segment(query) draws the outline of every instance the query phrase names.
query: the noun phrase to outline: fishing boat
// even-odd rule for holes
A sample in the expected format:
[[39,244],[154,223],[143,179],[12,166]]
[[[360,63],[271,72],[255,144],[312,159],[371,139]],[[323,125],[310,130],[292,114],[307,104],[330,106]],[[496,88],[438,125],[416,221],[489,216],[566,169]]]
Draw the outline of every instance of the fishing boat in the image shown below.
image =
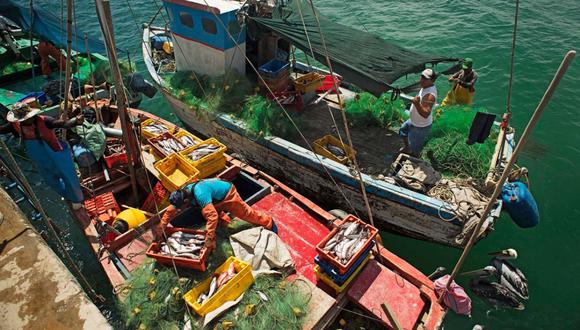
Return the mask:
[[[275,178],[225,153],[225,146],[218,155],[226,161],[216,166],[212,161],[211,172],[205,172],[204,177],[216,177],[232,182],[244,200],[254,208],[272,214],[276,219],[279,237],[289,250],[295,269],[294,277],[302,280],[310,294],[309,305],[293,313],[306,314],[304,328],[326,328],[343,312],[348,302],[353,303],[368,316],[383,326],[394,327],[400,323],[406,328],[436,329],[440,327],[447,310],[437,299],[432,281],[412,266],[389,251],[377,241],[374,249],[358,268],[359,273],[350,275],[350,281],[335,293],[321,289],[324,285],[317,279],[315,265],[316,247],[335,228],[347,221],[345,217],[333,215]],[[74,218],[83,232],[95,254],[95,259],[102,268],[112,286],[117,289],[133,277],[136,270],[146,262],[145,253],[153,244],[152,226],[156,225],[164,211],[163,204],[168,193],[201,175],[202,165],[198,169],[174,163],[180,156],[176,153],[163,156],[153,150],[157,136],[147,136],[150,126],[162,127],[168,132],[156,134],[163,136],[172,132],[177,136],[182,133],[201,143],[201,139],[152,114],[127,107],[128,102],[124,93],[117,92],[116,106],[108,99],[96,99],[91,95],[76,100],[99,112],[102,126],[108,136],[107,141],[122,136],[121,151],[100,160],[93,166],[80,172],[81,185],[85,196],[84,208],[69,204]],[[108,25],[104,33],[116,89],[123,91],[123,84],[111,36],[112,26]],[[198,208],[191,207],[172,219],[172,225],[191,226],[202,217]],[[121,209],[148,216],[140,220],[121,217]],[[109,24],[103,2],[97,3],[102,26]],[[140,298],[151,301],[155,300],[155,294],[151,292]],[[179,168],[179,176],[167,175],[168,171],[176,171],[175,166]],[[125,222],[125,228],[117,227],[115,222]],[[388,313],[380,311],[381,304],[388,308]],[[16,179],[25,183],[27,179],[20,175]],[[173,170],[164,165],[173,161]],[[25,184],[29,193],[34,194],[29,184]],[[144,145],[139,141],[148,140],[149,146]],[[157,279],[148,279],[152,286]],[[208,269],[206,274],[210,275],[213,269]],[[124,292],[117,292],[122,299]]]
[[[26,102],[36,107],[46,109],[51,108],[50,113],[58,113],[59,102],[52,102],[43,89],[48,83],[62,81],[64,86],[65,73],[60,70],[65,66],[59,67],[58,60],[52,55],[48,57],[48,68],[52,72],[48,75],[43,74],[41,67],[41,57],[39,53],[39,44],[43,41],[49,41],[64,57],[66,53],[66,37],[65,24],[50,11],[42,7],[25,7],[11,0],[0,3],[0,31],[2,35],[0,39],[0,102],[3,106],[0,114],[4,118],[11,105],[17,102]],[[70,58],[75,67],[71,71],[71,94],[76,97],[84,94],[84,85],[98,85],[111,80],[108,59],[101,54],[107,54],[103,42],[94,37],[88,35],[78,28],[72,27],[71,52]],[[144,89],[134,88],[136,84],[128,84],[131,106],[137,107],[141,102]],[[126,73],[130,74],[129,63]],[[62,86],[57,88],[64,90]]]
[[[218,136],[240,158],[284,181],[307,196],[325,205],[357,214],[370,221],[370,209],[377,225],[381,228],[415,238],[455,247],[464,247],[477,220],[476,212],[463,212],[457,200],[406,184],[400,180],[401,171],[409,161],[417,164],[422,162],[403,154],[397,156],[401,142],[396,131],[397,124],[388,126],[354,125],[341,118],[345,103],[363,97],[362,90],[379,97],[378,101],[393,105],[397,96],[408,104],[410,97],[405,93],[417,86],[396,87],[398,78],[420,72],[427,66],[447,62],[453,66],[440,70],[443,74],[454,72],[460,59],[425,55],[402,48],[370,34],[335,23],[321,15],[307,1],[297,0],[288,2],[208,0],[164,0],[163,5],[169,16],[169,23],[163,28],[146,25],[143,31],[143,57],[151,78],[185,126],[203,136]],[[489,168],[484,167],[488,187],[493,185],[511,153],[514,142],[514,130],[505,122],[495,124],[497,139],[486,159]],[[232,105],[225,102],[214,105],[215,95],[226,98],[242,87],[244,81],[248,81],[272,102],[273,106],[259,113],[251,95],[257,92],[251,87],[245,98],[238,97],[229,103],[241,104],[236,112],[226,109]],[[250,124],[269,116],[273,127],[286,120],[289,127],[275,132],[256,131]],[[502,203],[499,199],[478,236],[480,240],[490,232],[501,211]],[[306,57],[324,64],[327,68],[319,68],[309,63],[302,63],[293,56],[298,48]],[[485,204],[489,191],[468,189],[481,198],[480,208]],[[285,134],[289,129],[298,134]]]
[[[363,297],[354,298],[345,291],[337,296],[325,292],[319,288],[315,273],[316,245],[342,221],[278,180],[227,154],[227,166],[216,177],[232,182],[245,200],[254,208],[275,216],[279,229],[279,236],[289,249],[296,268],[296,275],[309,281],[313,297],[307,312],[307,322],[303,328],[323,329],[333,323],[348,303],[354,303],[371,317],[382,320],[378,324],[391,326],[386,315],[373,309]],[[368,264],[349,287],[362,286],[369,287],[365,292],[377,290],[394,311],[395,317],[407,328],[423,327],[427,329],[439,328],[447,309],[438,303],[432,281],[411,265],[380,245],[372,263]],[[158,222],[163,209],[136,227],[104,243],[106,236],[86,209],[73,210],[74,216],[94,250],[95,256],[106,274],[113,288],[121,288],[131,276],[131,272],[140,267],[146,260],[145,253],[153,241],[152,227]],[[84,179],[83,187],[91,187],[90,197],[112,192],[118,205],[139,208],[142,203],[135,203],[132,199],[130,178],[119,171],[111,171],[109,183],[102,172]],[[200,228],[193,224],[204,223],[199,209],[190,208],[174,218],[171,223],[184,227]],[[130,116],[144,120],[150,119],[174,130],[174,125],[154,115],[135,109],[129,109]],[[146,165],[154,185],[158,178],[150,165]]]

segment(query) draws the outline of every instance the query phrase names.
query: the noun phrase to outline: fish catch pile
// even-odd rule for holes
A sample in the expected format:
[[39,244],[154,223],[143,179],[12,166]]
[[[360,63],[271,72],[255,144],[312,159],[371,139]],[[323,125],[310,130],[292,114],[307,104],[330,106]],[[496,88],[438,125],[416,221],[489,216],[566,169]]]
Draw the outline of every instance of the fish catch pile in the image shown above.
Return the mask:
[[185,135],[178,137],[179,142],[180,142],[187,148],[198,144],[198,142],[194,140],[191,136]]
[[351,258],[355,255],[357,251],[361,249],[370,236],[369,230],[365,228],[365,226],[356,222],[346,222],[339,227],[338,231],[326,244],[323,249],[335,255],[341,264],[346,265]]
[[197,300],[198,304],[203,304],[209,300],[217,291],[233,278],[236,274],[235,266],[232,261],[226,271],[220,274],[214,274],[209,288],[207,292],[200,295]]
[[334,155],[338,157],[339,158],[345,158],[346,156],[346,155],[345,151],[341,148],[333,145],[329,143],[328,142],[325,148]]
[[125,153],[125,147],[121,139],[110,139],[107,141],[106,152],[105,150],[106,155],[111,155],[119,153]]
[[182,150],[186,148],[181,143],[174,139],[169,137],[164,137],[166,138],[160,138],[156,140],[152,143],[163,152],[168,155]]
[[201,145],[196,149],[189,154],[188,156],[192,161],[196,161],[219,150],[220,146],[206,143]]
[[169,131],[167,127],[161,124],[152,123],[152,124],[145,126],[141,129],[143,129],[150,133],[157,135],[159,135]]
[[194,259],[200,259],[201,251],[204,247],[205,243],[205,239],[204,235],[198,234],[191,234],[179,231],[177,231],[167,238],[166,242],[161,243],[160,253],[167,256]]

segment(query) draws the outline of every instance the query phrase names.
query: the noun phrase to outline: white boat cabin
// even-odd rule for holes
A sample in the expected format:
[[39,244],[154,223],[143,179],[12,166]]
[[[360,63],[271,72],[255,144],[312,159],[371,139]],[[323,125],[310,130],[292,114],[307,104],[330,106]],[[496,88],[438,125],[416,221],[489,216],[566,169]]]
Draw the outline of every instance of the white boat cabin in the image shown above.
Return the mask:
[[[243,2],[228,0],[213,0],[209,1],[199,0],[164,0],[164,5],[170,17],[170,26],[173,36],[175,58],[177,71],[194,71],[198,73],[213,76],[223,75],[229,69],[233,68],[241,74],[245,73],[245,46],[246,34],[245,27],[241,28],[237,20],[236,13],[243,6]],[[237,41],[235,43],[231,37]]]

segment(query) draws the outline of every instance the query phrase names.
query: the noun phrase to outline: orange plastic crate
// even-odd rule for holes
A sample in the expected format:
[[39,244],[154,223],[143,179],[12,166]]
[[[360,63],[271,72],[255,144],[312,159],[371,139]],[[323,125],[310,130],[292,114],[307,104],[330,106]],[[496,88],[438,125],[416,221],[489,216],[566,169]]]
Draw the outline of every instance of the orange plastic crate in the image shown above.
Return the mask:
[[339,228],[337,227],[332,230],[316,247],[316,249],[320,257],[320,259],[325,261],[333,266],[338,270],[340,274],[344,274],[351,269],[356,261],[361,255],[367,249],[374,239],[378,231],[376,228],[364,222],[353,215],[349,215],[340,223],[342,224],[355,221],[362,225],[366,227],[370,234],[366,241],[359,249],[350,259],[346,265],[341,263],[336,257],[332,255],[328,252],[324,250],[324,247],[329,240],[338,232]]
[[[154,242],[149,247],[146,253],[147,256],[156,259],[156,261],[164,265],[171,266],[174,264],[179,267],[180,267],[198,270],[204,272],[206,269],[206,260],[209,255],[209,251],[204,247],[200,252],[200,259],[193,259],[178,257],[173,257],[161,254],[160,252],[161,244],[158,242]],[[165,230],[165,234],[169,236],[178,231],[181,231],[185,233],[206,235],[206,230],[197,230],[186,228],[167,227]]]

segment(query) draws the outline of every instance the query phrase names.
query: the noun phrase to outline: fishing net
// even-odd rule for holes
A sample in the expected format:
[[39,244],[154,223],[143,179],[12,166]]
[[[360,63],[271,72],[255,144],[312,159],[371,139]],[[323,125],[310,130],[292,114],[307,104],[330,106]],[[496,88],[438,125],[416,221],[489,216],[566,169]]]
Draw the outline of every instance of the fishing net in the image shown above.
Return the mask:
[[203,272],[179,268],[179,278],[175,273],[173,267],[166,267],[156,264],[155,260],[149,258],[138,268],[131,272],[131,276],[120,290],[121,298],[118,304],[120,310],[125,317],[127,329],[175,329],[182,326],[185,311],[185,303],[182,296],[193,287],[211,275],[215,269],[225,262],[229,256],[233,255],[233,251],[229,242],[229,236],[244,229],[251,228],[251,224],[240,220],[234,219],[228,227],[220,227],[217,231],[217,246],[206,262],[207,270]]
[[[306,292],[300,287],[307,287],[299,284],[301,280],[287,281],[284,277],[266,276],[261,276],[256,279],[254,284],[246,292],[240,303],[225,313],[217,322],[218,329],[223,328],[225,324],[229,324],[236,329],[248,330],[261,329],[283,329],[287,330],[296,329],[301,329],[306,312],[305,308],[311,298],[311,293]],[[262,293],[263,297],[259,294]]]
[[26,70],[31,68],[32,66],[30,62],[14,62],[6,61],[6,65],[0,65],[0,76],[8,75],[14,73]]
[[254,92],[254,86],[245,76],[241,75],[233,69],[224,75],[213,77],[205,75],[196,74],[190,71],[176,72],[169,81],[169,86],[173,93],[182,101],[194,108],[197,114],[213,120],[220,113],[229,113],[236,114],[240,112],[246,96]]
[[409,117],[405,112],[405,105],[403,101],[399,99],[392,101],[390,93],[384,93],[378,98],[366,92],[358,94],[352,99],[347,101],[345,105],[345,111],[348,119],[353,125],[360,126],[379,126],[384,127],[395,126],[399,126]]
[[[247,98],[244,104],[242,113],[240,115],[241,119],[245,121],[249,130],[256,134],[263,136],[278,136],[284,138],[291,138],[299,134],[287,116],[279,105],[267,99],[260,95],[252,95]],[[293,112],[287,112],[297,124],[300,128],[301,117],[299,113]]]
[[498,130],[497,126],[493,126],[490,136],[483,144],[476,143],[470,146],[466,142],[468,137],[471,124],[477,112],[488,112],[482,108],[472,108],[468,106],[453,106],[451,107],[440,107],[436,111],[431,132],[423,151],[423,158],[429,160],[434,168],[446,176],[451,177],[456,177],[460,176],[465,177],[471,176],[477,180],[484,180],[488,172],[489,166],[497,140]]

